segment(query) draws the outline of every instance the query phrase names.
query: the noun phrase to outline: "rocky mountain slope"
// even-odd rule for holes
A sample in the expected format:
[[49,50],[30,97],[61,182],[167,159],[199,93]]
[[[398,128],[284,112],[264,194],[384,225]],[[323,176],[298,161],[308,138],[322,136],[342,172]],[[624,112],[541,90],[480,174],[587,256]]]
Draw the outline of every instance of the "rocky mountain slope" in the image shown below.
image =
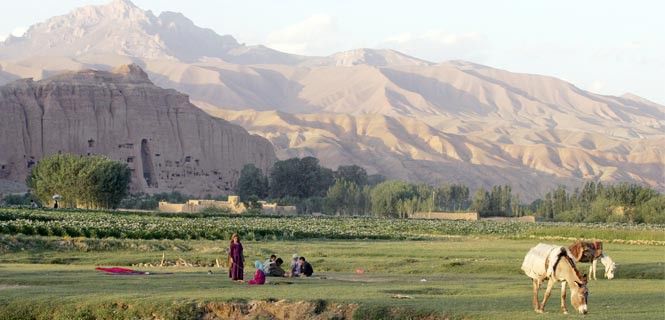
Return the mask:
[[167,12],[156,16],[135,6],[127,0],[116,0],[105,6],[84,7],[31,27],[23,38],[12,37],[0,45],[0,83],[23,77],[43,78],[67,69],[101,68],[109,70],[119,64],[135,62],[143,67],[157,85],[176,89],[190,95],[194,103],[211,113],[223,117],[271,140],[280,158],[298,155],[314,155],[329,167],[354,163],[390,177],[430,183],[460,182],[475,186],[510,183],[527,200],[558,184],[574,185],[588,179],[612,182],[634,181],[665,190],[665,107],[630,94],[618,97],[594,94],[559,79],[540,75],[520,74],[463,61],[432,63],[391,50],[358,49],[322,57],[306,57],[286,54],[261,46],[244,46],[228,35],[221,36],[208,29],[198,27],[180,14]]
[[0,151],[0,179],[8,183],[16,183],[24,181],[30,167],[46,155],[58,153],[101,154],[128,164],[132,172],[132,190],[148,192],[179,191],[200,196],[231,193],[244,163],[252,163],[266,171],[276,159],[272,146],[266,139],[248,134],[243,128],[207,114],[190,103],[188,96],[171,89],[162,89],[152,83],[145,72],[135,65],[124,65],[111,72],[87,70],[62,74],[39,81],[28,79],[17,80],[0,88]]
[[151,11],[144,11],[128,0],[113,0],[108,5],[80,7],[66,15],[54,17],[44,22],[31,26],[23,37],[10,37],[0,45],[0,59],[13,59],[26,56],[28,52],[40,57],[53,56],[87,56],[92,57],[113,55],[192,62],[204,57],[221,58],[234,63],[297,63],[302,59],[297,56],[287,54],[261,46],[247,46],[240,44],[230,35],[220,36],[211,30],[195,26],[193,22],[179,13],[165,11],[156,17]]

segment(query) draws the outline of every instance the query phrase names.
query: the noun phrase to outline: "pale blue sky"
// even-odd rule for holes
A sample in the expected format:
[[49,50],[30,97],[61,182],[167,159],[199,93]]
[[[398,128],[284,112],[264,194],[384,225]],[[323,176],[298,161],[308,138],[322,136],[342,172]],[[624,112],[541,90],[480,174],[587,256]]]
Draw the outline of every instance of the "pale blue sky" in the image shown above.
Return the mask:
[[[358,47],[392,48],[414,56],[436,62],[451,59],[462,59],[512,71],[550,75],[569,81],[578,86],[598,93],[618,95],[631,92],[665,105],[665,1],[538,1],[534,0],[512,1],[408,1],[286,0],[264,1],[190,0],[134,0],[135,5],[158,14],[162,11],[180,11],[200,26],[210,28],[221,34],[229,34],[245,44],[264,44],[283,51],[313,55],[325,55]],[[60,0],[56,1],[20,0],[1,0],[0,37],[53,16],[67,13],[75,7],[91,4],[103,4],[110,1]]]

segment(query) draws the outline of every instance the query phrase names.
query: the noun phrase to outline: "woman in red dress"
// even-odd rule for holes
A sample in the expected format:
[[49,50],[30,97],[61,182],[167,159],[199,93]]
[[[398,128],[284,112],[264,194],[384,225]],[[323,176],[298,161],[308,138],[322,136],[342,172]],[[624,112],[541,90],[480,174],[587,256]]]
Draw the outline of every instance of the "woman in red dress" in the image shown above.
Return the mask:
[[238,234],[234,233],[231,238],[229,253],[230,267],[229,272],[229,276],[232,280],[237,281],[243,281],[244,264],[243,247],[240,241]]

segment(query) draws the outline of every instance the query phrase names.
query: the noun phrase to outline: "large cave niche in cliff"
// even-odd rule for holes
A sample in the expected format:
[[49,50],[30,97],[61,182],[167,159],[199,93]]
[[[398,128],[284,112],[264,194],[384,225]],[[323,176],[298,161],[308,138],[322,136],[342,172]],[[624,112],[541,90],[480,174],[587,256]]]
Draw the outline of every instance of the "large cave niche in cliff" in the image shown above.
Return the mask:
[[148,187],[157,187],[157,179],[156,179],[154,167],[152,159],[152,154],[150,151],[150,147],[147,139],[142,139],[141,144],[141,157],[143,173],[144,178]]

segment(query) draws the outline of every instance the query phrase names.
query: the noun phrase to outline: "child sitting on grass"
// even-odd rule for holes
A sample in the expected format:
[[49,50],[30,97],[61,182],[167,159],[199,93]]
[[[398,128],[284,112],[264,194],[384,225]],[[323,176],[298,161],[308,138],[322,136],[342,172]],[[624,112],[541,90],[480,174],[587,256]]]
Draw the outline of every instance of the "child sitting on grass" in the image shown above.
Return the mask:
[[256,271],[253,279],[252,279],[247,283],[250,285],[263,285],[265,282],[265,274],[263,270],[263,265],[259,260],[255,261],[255,265]]

